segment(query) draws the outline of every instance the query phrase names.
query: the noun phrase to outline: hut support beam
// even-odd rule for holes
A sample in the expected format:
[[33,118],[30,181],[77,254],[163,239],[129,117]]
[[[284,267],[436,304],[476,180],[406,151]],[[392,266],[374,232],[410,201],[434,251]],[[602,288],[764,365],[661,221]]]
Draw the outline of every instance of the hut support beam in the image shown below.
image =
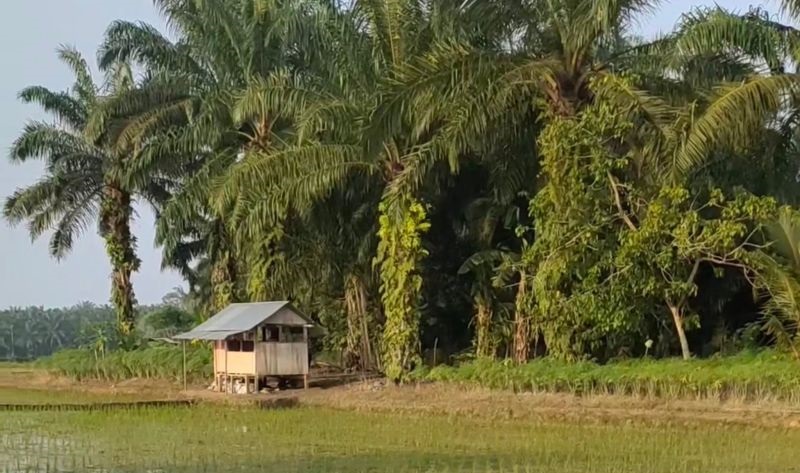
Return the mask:
[[183,390],[186,391],[187,389],[187,361],[186,346],[186,342],[185,339],[182,343],[183,358],[182,360],[183,382]]
[[232,393],[232,384],[230,381],[228,373],[228,351],[227,340],[224,341],[225,355],[225,359],[224,363],[225,369],[224,378],[226,387],[225,392]]
[[[304,385],[304,389],[308,389],[309,387],[309,376],[308,371],[309,367],[307,366],[303,368],[305,372],[303,376]],[[308,346],[308,327],[304,325],[303,330],[303,340],[307,348]],[[310,363],[310,358],[309,361]]]

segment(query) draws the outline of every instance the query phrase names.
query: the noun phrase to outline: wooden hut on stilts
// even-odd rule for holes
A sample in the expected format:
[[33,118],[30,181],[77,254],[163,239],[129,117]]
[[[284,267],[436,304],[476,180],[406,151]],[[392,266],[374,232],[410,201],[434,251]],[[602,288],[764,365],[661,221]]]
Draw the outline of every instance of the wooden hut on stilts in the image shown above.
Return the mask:
[[174,337],[183,341],[206,340],[214,343],[213,357],[214,389],[232,393],[243,386],[243,392],[259,392],[259,387],[266,386],[268,378],[277,378],[282,381],[287,380],[302,381],[303,387],[308,388],[309,362],[308,334],[314,323],[287,301],[244,303],[232,304],[192,330]]

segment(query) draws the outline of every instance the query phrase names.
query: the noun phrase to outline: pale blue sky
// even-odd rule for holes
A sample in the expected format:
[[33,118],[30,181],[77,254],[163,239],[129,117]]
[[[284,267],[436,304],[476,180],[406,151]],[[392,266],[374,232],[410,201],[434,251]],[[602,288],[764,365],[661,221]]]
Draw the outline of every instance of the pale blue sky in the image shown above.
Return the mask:
[[[36,180],[42,168],[37,164],[11,165],[5,157],[8,148],[27,120],[44,118],[35,107],[20,104],[15,97],[18,91],[29,85],[39,84],[58,90],[68,87],[72,79],[69,72],[56,58],[55,49],[60,43],[74,45],[93,63],[96,49],[108,24],[115,19],[142,20],[164,29],[164,24],[149,0],[14,0],[3,2],[3,12],[0,16],[0,44],[6,45],[0,51],[0,185],[0,198],[5,198],[17,187],[29,184]],[[110,271],[100,239],[92,227],[76,244],[73,252],[59,263],[48,256],[46,237],[31,244],[24,226],[10,228],[5,221],[0,220],[0,308],[11,306],[42,305],[47,307],[69,305],[86,300],[98,303],[107,303],[109,289],[108,276]],[[141,270],[134,278],[135,289],[140,303],[158,302],[164,294],[183,282],[176,273],[160,271],[160,252],[153,245],[153,214],[141,207],[134,229],[139,241],[139,253],[142,260]],[[750,5],[766,5],[775,11],[775,1],[744,0],[692,1],[674,0],[664,2],[658,13],[640,21],[642,33],[648,36],[671,29],[681,12],[694,6],[718,4],[728,8],[744,10]]]

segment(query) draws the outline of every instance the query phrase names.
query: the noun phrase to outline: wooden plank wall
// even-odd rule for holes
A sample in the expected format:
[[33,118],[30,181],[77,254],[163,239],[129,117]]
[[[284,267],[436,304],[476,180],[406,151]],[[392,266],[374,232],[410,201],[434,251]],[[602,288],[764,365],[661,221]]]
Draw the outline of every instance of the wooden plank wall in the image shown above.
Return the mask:
[[281,375],[303,375],[308,373],[308,345],[304,342],[285,343],[275,342],[259,343],[256,346],[256,360],[257,370],[259,374],[276,376]]

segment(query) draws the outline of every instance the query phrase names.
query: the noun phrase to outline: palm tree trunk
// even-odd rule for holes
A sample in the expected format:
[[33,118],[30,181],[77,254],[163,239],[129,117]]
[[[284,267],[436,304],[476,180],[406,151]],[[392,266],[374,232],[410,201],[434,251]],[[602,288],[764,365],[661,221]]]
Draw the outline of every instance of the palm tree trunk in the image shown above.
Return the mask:
[[494,354],[494,349],[491,342],[491,324],[493,316],[493,310],[489,298],[479,295],[475,297],[476,314],[475,321],[475,347],[477,357],[482,358],[492,357]]
[[348,330],[346,352],[346,362],[349,367],[364,370],[369,370],[375,368],[375,364],[369,327],[367,299],[367,291],[363,280],[355,275],[350,275],[345,281],[345,301],[347,312],[347,326]]
[[420,270],[421,263],[427,254],[422,242],[422,235],[430,228],[425,207],[412,196],[404,196],[397,202],[389,206],[385,200],[380,203],[380,223],[377,259],[380,268],[379,273],[381,280],[381,299],[386,320],[383,328],[382,351],[382,362],[386,376],[397,384],[404,381],[409,373],[421,362],[420,325],[423,280]]
[[211,274],[212,295],[211,308],[212,314],[222,310],[235,301],[235,280],[236,274],[235,265],[235,261],[230,251],[223,251],[214,262]]
[[135,326],[135,297],[131,277],[134,272],[138,270],[140,262],[135,253],[136,243],[130,227],[132,213],[131,198],[130,194],[122,189],[118,184],[111,182],[106,185],[104,195],[101,212],[101,229],[105,242],[112,269],[111,301],[115,309],[117,321],[117,329],[124,345],[129,340]]
[[516,297],[515,304],[514,335],[513,345],[514,349],[514,361],[518,363],[523,363],[528,361],[530,340],[530,322],[526,316],[527,312],[525,305],[526,289],[527,280],[525,271],[520,271],[520,281]]

